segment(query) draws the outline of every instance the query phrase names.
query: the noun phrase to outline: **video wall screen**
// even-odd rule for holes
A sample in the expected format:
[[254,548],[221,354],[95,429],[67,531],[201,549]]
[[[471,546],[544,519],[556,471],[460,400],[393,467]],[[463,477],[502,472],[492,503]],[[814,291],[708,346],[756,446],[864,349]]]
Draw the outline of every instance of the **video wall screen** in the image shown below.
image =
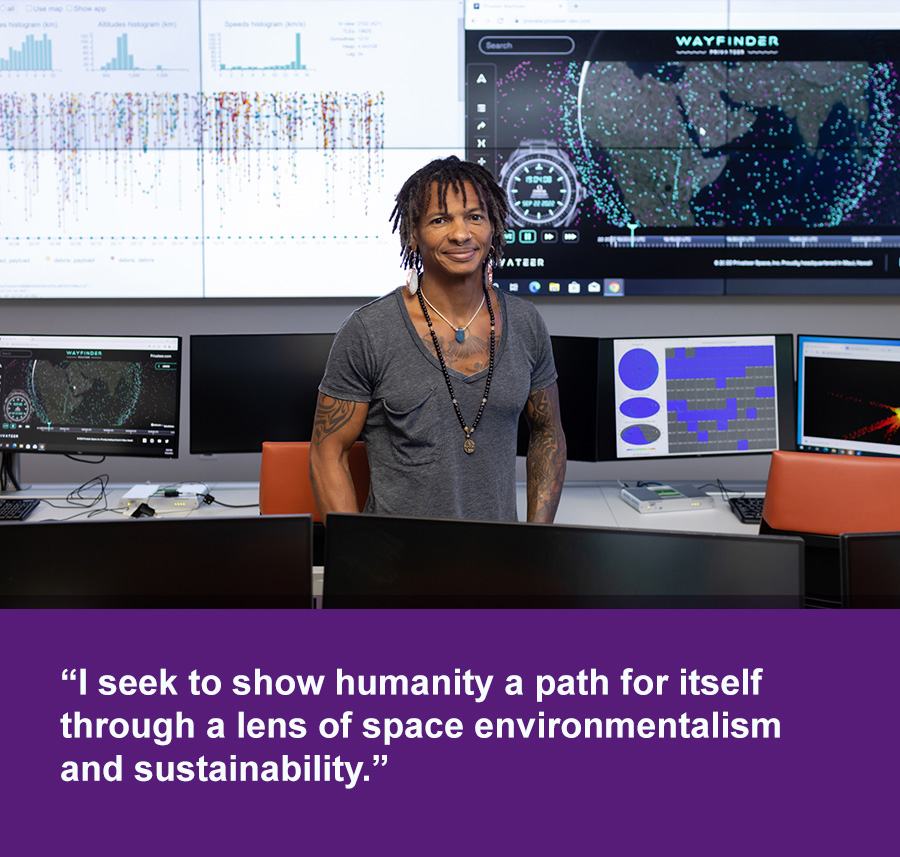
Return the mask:
[[900,8],[874,0],[817,2],[814,17],[805,4],[744,0],[634,0],[630,3],[488,0],[110,0],[101,4],[3,4],[0,17],[0,298],[361,297],[381,295],[402,281],[398,241],[388,222],[395,194],[409,173],[436,157],[456,154],[488,165],[507,189],[512,207],[506,263],[495,280],[502,289],[532,295],[595,295],[900,294]]
[[578,13],[598,4],[564,3],[571,26],[538,27],[538,15],[527,20],[484,14],[466,33],[467,85],[467,155],[495,171],[509,196],[513,220],[501,284],[512,292],[606,295],[829,293],[879,294],[900,292],[900,133],[897,73],[900,56],[900,32],[880,28],[885,18],[844,5],[838,15],[792,17],[768,3],[697,4],[712,12],[707,22],[691,22],[691,4],[629,4],[629,13],[609,16]]

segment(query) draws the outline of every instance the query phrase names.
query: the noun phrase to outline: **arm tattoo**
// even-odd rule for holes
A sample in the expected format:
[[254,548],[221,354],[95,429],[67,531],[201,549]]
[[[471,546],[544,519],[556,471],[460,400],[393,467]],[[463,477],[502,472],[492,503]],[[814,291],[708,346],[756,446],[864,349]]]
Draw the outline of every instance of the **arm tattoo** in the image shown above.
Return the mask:
[[526,406],[526,416],[532,431],[526,460],[528,505],[527,515],[528,521],[552,522],[559,502],[566,470],[566,444],[559,417],[558,395],[555,384],[550,387],[531,393]]
[[314,422],[314,433],[316,441],[320,441],[341,428],[353,417],[357,404],[356,402],[337,399],[322,394],[319,399]]

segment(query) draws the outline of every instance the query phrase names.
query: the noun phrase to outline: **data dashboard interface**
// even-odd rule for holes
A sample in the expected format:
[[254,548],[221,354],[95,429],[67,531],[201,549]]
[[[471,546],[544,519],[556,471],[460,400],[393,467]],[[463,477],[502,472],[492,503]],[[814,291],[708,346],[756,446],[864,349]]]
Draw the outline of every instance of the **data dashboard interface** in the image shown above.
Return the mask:
[[409,175],[434,158],[455,154],[489,166],[510,196],[506,255],[494,281],[510,293],[607,298],[649,295],[899,294],[900,281],[900,5],[871,0],[819,0],[813,17],[805,4],[749,0],[345,0],[110,0],[78,3],[0,3],[0,298],[324,298],[380,296],[403,281],[399,241],[389,222],[395,195]]
[[651,457],[752,454],[793,447],[793,342],[790,334],[751,336],[706,336],[601,340],[600,354],[601,376],[606,378],[600,397],[600,414],[608,429],[601,434],[600,443],[608,449],[600,460],[633,459]]
[[[0,298],[111,298],[376,296],[401,283],[399,243],[388,222],[396,193],[410,173],[433,158],[464,153],[460,55],[463,4],[457,0],[418,3],[411,0],[108,0],[102,3],[4,3],[0,13]],[[428,5],[428,38],[423,38],[418,15]],[[442,69],[440,74],[409,73],[426,67]]]
[[180,337],[129,337],[22,335],[0,335],[0,450],[7,452],[86,454],[176,458],[178,453],[179,406],[181,367]]
[[900,20],[882,4],[870,15],[853,5],[817,3],[815,15],[802,15],[801,4],[732,3],[478,3],[466,27],[467,156],[496,172],[508,194],[511,211],[507,259],[498,281],[516,293],[620,296],[690,294],[900,293]]
[[798,449],[815,452],[854,455],[900,455],[900,340],[846,337],[799,335],[798,340],[798,410],[797,441]]

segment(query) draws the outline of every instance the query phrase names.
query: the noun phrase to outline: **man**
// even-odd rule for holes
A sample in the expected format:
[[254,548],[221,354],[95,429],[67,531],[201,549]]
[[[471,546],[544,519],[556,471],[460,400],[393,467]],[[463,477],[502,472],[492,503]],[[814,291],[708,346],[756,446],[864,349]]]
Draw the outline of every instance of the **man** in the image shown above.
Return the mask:
[[320,389],[310,452],[310,473],[320,513],[357,511],[356,499],[348,464],[349,448],[361,437],[366,443],[372,481],[365,511],[385,514],[501,520],[516,520],[515,459],[517,422],[523,408],[531,429],[527,461],[528,521],[553,522],[565,474],[566,448],[560,421],[555,367],[547,329],[531,303],[492,289],[492,263],[501,257],[507,210],[505,195],[489,172],[476,164],[452,157],[432,162],[409,178],[398,195],[392,221],[400,233],[404,265],[411,270],[408,284],[354,311],[338,332]]

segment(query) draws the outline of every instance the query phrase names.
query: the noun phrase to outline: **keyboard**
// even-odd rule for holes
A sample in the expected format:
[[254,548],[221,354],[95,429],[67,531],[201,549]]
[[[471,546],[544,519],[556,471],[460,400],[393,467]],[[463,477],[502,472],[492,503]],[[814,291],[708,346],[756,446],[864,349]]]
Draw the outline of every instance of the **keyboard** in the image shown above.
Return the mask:
[[41,501],[35,498],[0,498],[0,522],[6,522],[23,521],[37,508]]
[[761,520],[764,497],[741,497],[737,498],[730,498],[729,503],[734,514],[740,519],[742,523],[753,524],[759,524]]

